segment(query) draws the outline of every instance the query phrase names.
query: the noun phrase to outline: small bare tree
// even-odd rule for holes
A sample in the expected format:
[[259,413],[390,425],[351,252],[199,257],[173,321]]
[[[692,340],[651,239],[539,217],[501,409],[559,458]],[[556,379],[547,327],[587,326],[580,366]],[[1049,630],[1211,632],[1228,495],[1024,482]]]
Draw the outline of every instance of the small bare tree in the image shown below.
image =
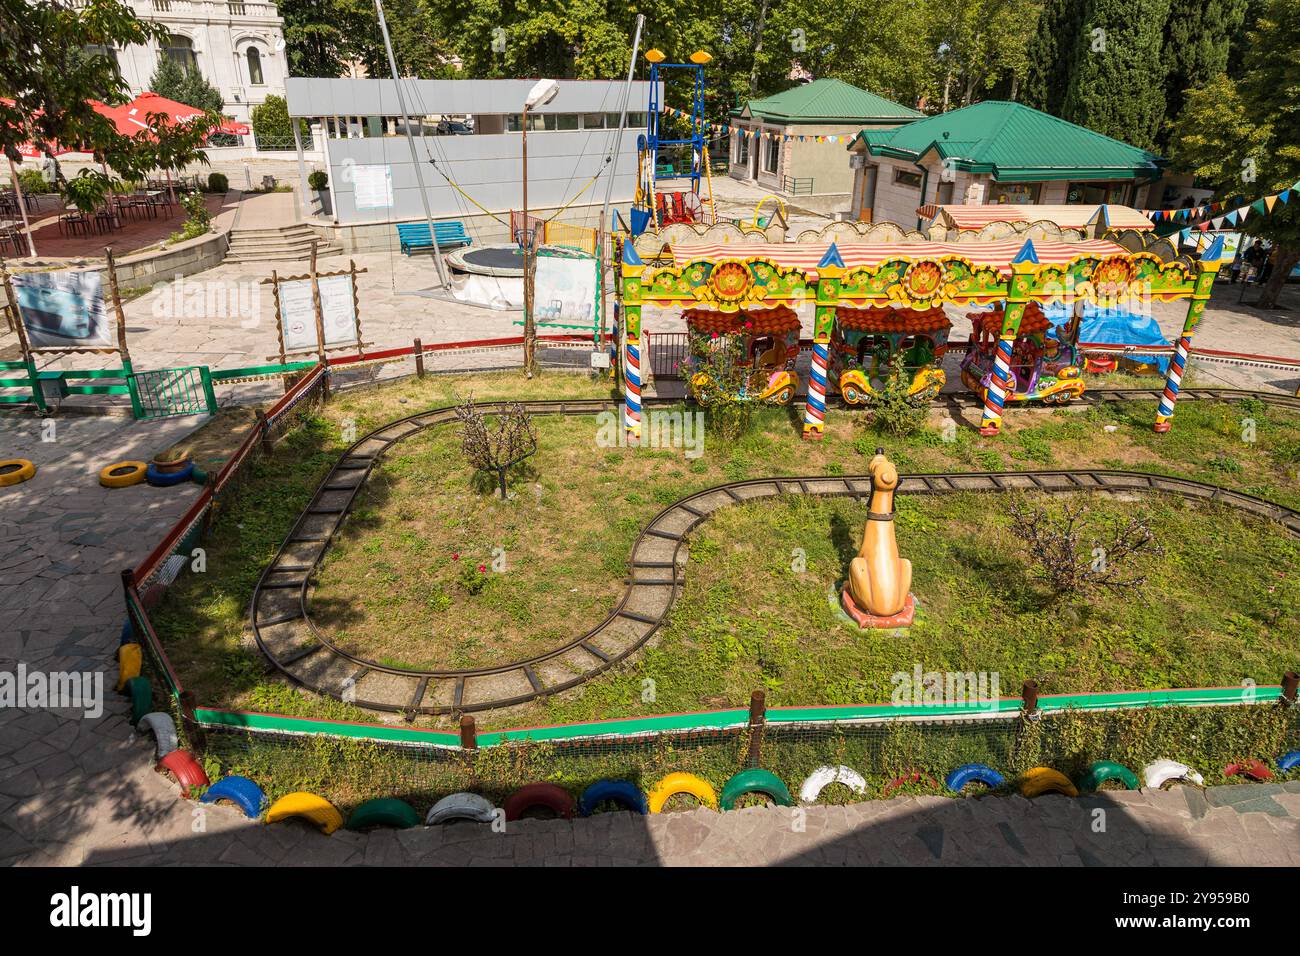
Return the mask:
[[1027,546],[1039,576],[1059,595],[1087,595],[1103,589],[1115,591],[1140,589],[1146,582],[1146,575],[1133,569],[1131,558],[1141,552],[1159,556],[1165,553],[1143,515],[1112,523],[1109,542],[1105,544],[1094,538],[1085,550],[1079,521],[1087,510],[1087,502],[1081,499],[1065,505],[1061,517],[1052,516],[1045,508],[1028,504],[1023,498],[1014,498],[1009,506],[1013,534]]
[[536,453],[538,446],[537,432],[529,414],[519,402],[502,403],[500,412],[496,414],[496,428],[489,427],[486,416],[474,403],[471,395],[455,410],[462,427],[462,451],[470,465],[479,471],[493,473],[503,500],[507,497],[506,474],[511,467]]

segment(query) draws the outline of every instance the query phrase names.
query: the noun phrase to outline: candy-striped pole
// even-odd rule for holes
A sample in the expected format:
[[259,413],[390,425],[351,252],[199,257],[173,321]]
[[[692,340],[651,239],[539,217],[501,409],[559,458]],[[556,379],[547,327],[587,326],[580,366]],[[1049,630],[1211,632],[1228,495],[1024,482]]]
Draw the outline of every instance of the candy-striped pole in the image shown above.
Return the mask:
[[626,341],[624,369],[625,375],[625,429],[629,445],[638,444],[641,434],[641,380],[639,340],[629,337]]
[[1191,346],[1191,335],[1185,334],[1179,338],[1169,367],[1163,392],[1161,398],[1154,428],[1156,432],[1163,433],[1170,430],[1176,402]]
[[1013,332],[1011,337],[1001,337],[997,346],[994,365],[984,400],[984,407],[980,431],[981,435],[993,436],[999,433],[1007,392],[1012,386],[1010,363],[1015,337]]
[[1169,366],[1153,429],[1158,433],[1164,433],[1170,430],[1183,375],[1190,355],[1192,340],[1197,330],[1207,303],[1210,298],[1215,279],[1222,264],[1223,242],[1221,236],[1216,238],[1203,255],[1199,263],[1199,269],[1182,331]]
[[816,341],[813,345],[810,380],[805,405],[805,415],[802,438],[810,440],[820,440],[824,433],[829,357],[829,342]]

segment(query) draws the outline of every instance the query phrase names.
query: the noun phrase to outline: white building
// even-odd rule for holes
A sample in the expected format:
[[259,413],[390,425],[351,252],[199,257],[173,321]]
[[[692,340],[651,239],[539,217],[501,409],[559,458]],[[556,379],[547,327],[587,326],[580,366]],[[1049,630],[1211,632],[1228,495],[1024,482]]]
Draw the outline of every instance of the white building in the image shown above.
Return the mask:
[[121,72],[133,95],[146,91],[161,56],[169,56],[182,66],[195,67],[224,98],[224,113],[246,123],[251,120],[251,109],[271,95],[284,96],[288,67],[283,38],[283,21],[274,3],[239,0],[128,0],[139,19],[164,24],[171,32],[170,40],[161,46],[131,46],[115,52]]

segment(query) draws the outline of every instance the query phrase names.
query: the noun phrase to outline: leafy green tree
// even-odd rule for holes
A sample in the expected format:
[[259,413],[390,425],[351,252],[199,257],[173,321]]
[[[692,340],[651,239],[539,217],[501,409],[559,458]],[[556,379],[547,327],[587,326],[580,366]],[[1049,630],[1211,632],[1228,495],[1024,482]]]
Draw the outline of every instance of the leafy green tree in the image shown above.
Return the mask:
[[[1231,44],[1244,22],[1248,0],[1172,0],[1164,37],[1161,64],[1166,76],[1165,89],[1166,113],[1171,120],[1181,112],[1188,89],[1203,85],[1227,69]],[[1167,141],[1168,125],[1159,138],[1162,143]]]
[[[1300,19],[1295,16],[1293,0],[1262,0],[1257,21],[1251,32],[1240,81],[1221,75],[1187,94],[1187,103],[1171,136],[1171,154],[1176,165],[1214,188],[1219,199],[1242,193],[1259,196],[1290,188],[1300,182],[1300,63],[1294,53],[1300,46]],[[1259,306],[1273,309],[1289,273],[1300,260],[1300,192],[1287,205],[1276,204],[1271,213],[1257,208],[1248,216],[1243,231],[1277,244],[1274,268],[1262,292]]]
[[1026,53],[1027,64],[1022,99],[1027,105],[1055,115],[1061,115],[1075,67],[1078,49],[1077,41],[1082,25],[1086,0],[1046,0]]
[[170,57],[162,55],[149,83],[149,90],[188,106],[219,114],[224,107],[224,100],[218,91],[194,68],[183,68]]
[[[169,168],[202,159],[201,144],[219,118],[208,113],[187,123],[160,127],[155,134],[130,136],[119,133],[113,123],[92,108],[91,99],[120,104],[128,98],[129,89],[113,56],[85,51],[157,43],[167,38],[167,28],[139,20],[130,7],[116,0],[87,0],[76,8],[53,0],[0,0],[0,151],[11,160],[21,161],[20,146],[29,142],[47,153],[58,147],[85,149],[124,180],[138,180],[155,168]],[[60,191],[80,205],[100,201],[112,184],[108,176],[80,177],[83,181],[71,186],[60,172]]]
[[[263,102],[251,110],[251,124],[254,135],[259,141],[268,140],[282,143],[292,140],[293,130],[285,98],[273,94],[267,96]],[[299,119],[300,134],[306,135],[308,131],[306,120]]]

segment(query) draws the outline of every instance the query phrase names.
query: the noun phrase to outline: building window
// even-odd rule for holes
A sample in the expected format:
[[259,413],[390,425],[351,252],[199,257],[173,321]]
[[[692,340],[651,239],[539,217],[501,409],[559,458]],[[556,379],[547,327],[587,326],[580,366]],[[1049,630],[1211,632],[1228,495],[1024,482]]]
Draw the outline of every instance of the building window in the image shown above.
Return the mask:
[[162,50],[163,54],[172,60],[184,70],[198,70],[197,59],[193,46],[193,42],[190,38],[180,35],[170,35]]
[[767,140],[764,167],[766,172],[773,174],[777,173],[779,164],[780,150],[782,140],[778,135],[774,135]]
[[1098,205],[1103,204],[1127,204],[1129,183],[1106,183],[1068,183],[1066,202],[1072,204]]
[[920,189],[922,182],[922,175],[918,172],[911,171],[903,169],[895,169],[893,180],[895,184]]
[[747,165],[749,157],[749,139],[744,128],[738,128],[736,136],[735,165]]
[[992,183],[990,190],[990,202],[995,203],[1018,204],[1038,204],[1042,183]]
[[[588,130],[596,130],[605,128],[605,113],[588,113],[583,115],[583,129]],[[615,122],[611,128],[618,129],[618,121],[616,117]]]
[[93,44],[87,45],[82,49],[86,55],[92,57],[99,56],[106,57],[112,60],[115,65],[118,64],[118,60],[117,51],[110,46]]
[[264,84],[263,72],[260,53],[256,47],[249,47],[246,53],[249,81],[251,85],[259,86]]

